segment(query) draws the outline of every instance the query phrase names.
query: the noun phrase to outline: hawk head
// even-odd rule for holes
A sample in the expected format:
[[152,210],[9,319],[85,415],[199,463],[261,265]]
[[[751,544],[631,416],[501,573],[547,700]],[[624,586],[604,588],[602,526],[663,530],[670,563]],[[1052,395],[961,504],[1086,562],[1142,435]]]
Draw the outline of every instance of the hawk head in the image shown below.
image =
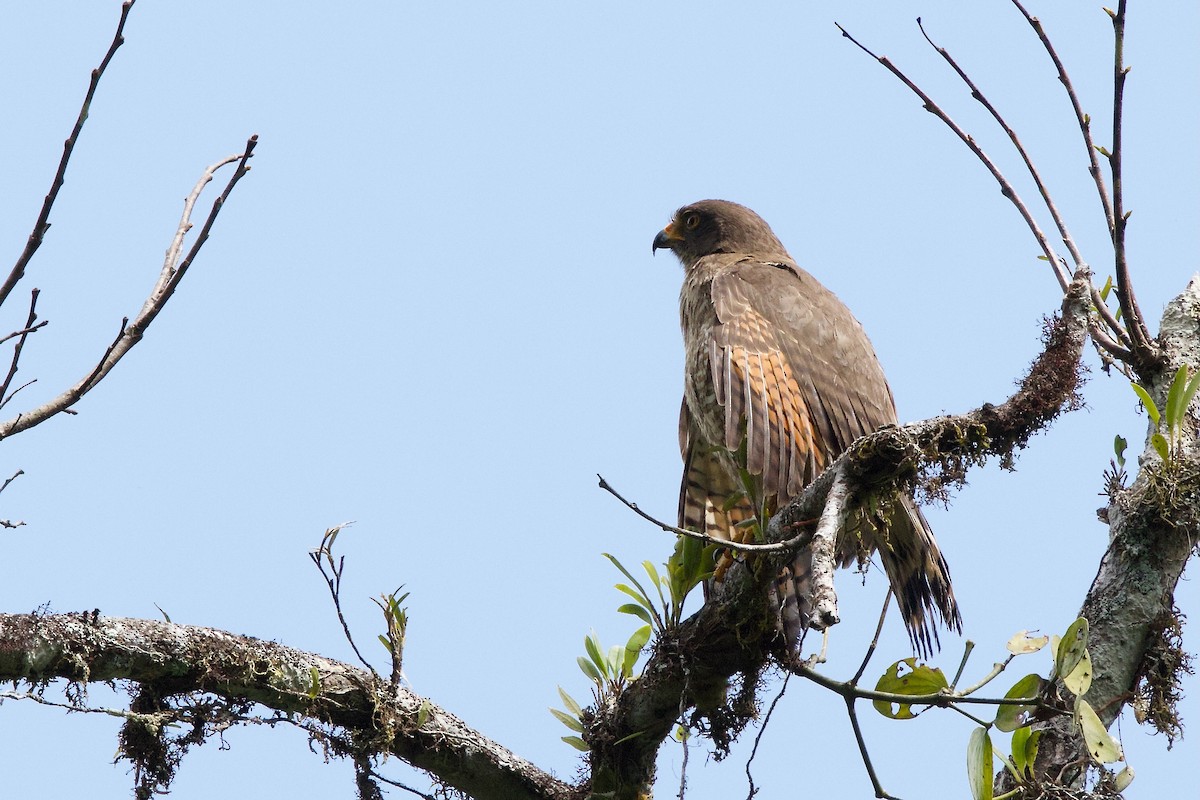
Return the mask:
[[676,211],[670,223],[655,236],[651,251],[670,248],[688,268],[702,257],[720,253],[752,254],[766,260],[782,259],[790,260],[786,250],[763,219],[750,209],[732,202],[721,200],[704,200],[684,206]]

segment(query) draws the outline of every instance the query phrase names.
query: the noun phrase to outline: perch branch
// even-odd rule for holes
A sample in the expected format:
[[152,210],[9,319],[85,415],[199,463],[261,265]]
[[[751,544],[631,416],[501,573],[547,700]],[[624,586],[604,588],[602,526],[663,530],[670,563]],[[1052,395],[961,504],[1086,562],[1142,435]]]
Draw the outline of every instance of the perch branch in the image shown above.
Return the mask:
[[845,474],[845,465],[835,468],[831,484],[809,549],[812,557],[812,599],[813,614],[809,624],[813,629],[824,630],[840,621],[833,577],[837,565],[836,552],[836,542],[839,531],[843,529],[850,510],[850,490]]
[[[601,708],[583,736],[592,748],[593,775],[603,772],[623,788],[642,787],[653,773],[656,754],[678,716],[681,696],[694,705],[695,699],[723,691],[730,677],[739,673],[754,675],[774,656],[791,668],[795,659],[780,651],[768,602],[767,586],[776,573],[772,562],[788,559],[784,552],[751,563],[736,562],[713,592],[713,600],[660,639],[639,680],[628,686],[611,706]],[[988,404],[969,413],[885,428],[859,439],[793,501],[772,518],[765,531],[768,542],[788,540],[796,520],[810,520],[822,513],[836,476],[843,475],[849,487],[897,485],[913,478],[919,465],[957,463],[962,472],[993,454],[1006,458],[1072,403],[1079,380],[1079,360],[1088,334],[1090,273],[1084,268],[1076,273],[1064,300],[1061,318],[1051,326],[1045,348],[1013,396],[997,406]]]

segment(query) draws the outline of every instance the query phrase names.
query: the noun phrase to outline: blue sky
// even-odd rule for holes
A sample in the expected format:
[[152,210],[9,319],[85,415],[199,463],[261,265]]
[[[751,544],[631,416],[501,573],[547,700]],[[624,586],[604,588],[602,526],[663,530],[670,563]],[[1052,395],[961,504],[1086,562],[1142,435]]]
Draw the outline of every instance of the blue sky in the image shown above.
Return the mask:
[[[308,553],[328,525],[357,521],[345,536],[347,615],[369,653],[382,626],[369,597],[404,583],[412,619],[405,667],[414,688],[543,767],[572,778],[579,762],[545,707],[557,704],[556,684],[583,698],[589,691],[574,662],[590,629],[612,643],[631,632],[604,550],[628,563],[666,558],[672,543],[596,488],[596,472],[655,515],[673,515],[680,481],[675,425],[681,385],[677,262],[649,245],[676,206],[708,196],[740,201],[762,213],[799,261],[847,301],[873,338],[905,421],[1003,400],[1038,349],[1041,318],[1059,305],[1057,288],[1022,222],[978,163],[892,76],[838,35],[833,20],[904,67],[988,147],[1030,202],[1035,198],[1000,134],[919,34],[915,17],[965,65],[1029,145],[1097,274],[1111,269],[1102,217],[1070,109],[1035,36],[1007,3],[919,2],[504,4],[155,2],[140,0],[94,105],[41,251],[6,313],[5,330],[20,327],[29,288],[40,287],[39,314],[52,322],[27,345],[20,378],[38,378],[9,408],[34,406],[85,374],[153,285],[185,196],[204,167],[260,134],[257,154],[190,275],[141,345],[70,415],[5,441],[3,472],[26,471],[0,498],[0,516],[28,523],[3,534],[11,568],[0,592],[5,611],[99,609],[108,616],[171,617],[351,659]],[[944,509],[927,510],[952,569],[968,635],[977,645],[967,675],[984,675],[1016,630],[1062,631],[1074,617],[1107,540],[1094,516],[1115,433],[1139,443],[1147,423],[1125,381],[1103,376],[1092,357],[1086,406],[1035,439],[1012,474],[989,465]],[[1133,3],[1128,27],[1127,174],[1131,261],[1140,301],[1152,322],[1198,267],[1198,8]],[[88,79],[111,38],[119,4],[45,1],[5,9],[0,89],[4,110],[0,238],[15,259],[28,235]],[[6,702],[0,732],[7,784],[46,796],[126,796],[127,764],[112,765],[117,721]],[[297,731],[237,729],[185,759],[172,796],[352,797],[351,767],[321,762]],[[765,796],[779,796],[796,782],[829,799],[871,795],[839,699],[813,686],[791,683],[754,763]],[[901,797],[964,796],[968,721],[947,713],[900,724],[863,710],[865,731],[886,789]],[[1066,61],[1101,144],[1108,144],[1112,29],[1098,5],[1034,3]],[[1171,796],[1194,784],[1190,739],[1173,750],[1126,718],[1119,729],[1137,776],[1129,798]],[[844,573],[838,583],[845,622],[833,632],[829,675],[851,675],[874,625],[885,582]],[[721,765],[693,752],[689,797],[714,799],[744,793],[749,737]],[[909,654],[900,624],[892,624],[868,675]],[[680,751],[664,749],[659,794],[677,782]],[[1176,603],[1194,618],[1200,596],[1185,575]],[[939,663],[953,671],[963,643],[947,636]],[[1049,661],[1033,655],[999,691]],[[1184,722],[1200,716],[1191,678]],[[96,705],[126,702],[93,686]],[[391,775],[421,783],[396,761]]]

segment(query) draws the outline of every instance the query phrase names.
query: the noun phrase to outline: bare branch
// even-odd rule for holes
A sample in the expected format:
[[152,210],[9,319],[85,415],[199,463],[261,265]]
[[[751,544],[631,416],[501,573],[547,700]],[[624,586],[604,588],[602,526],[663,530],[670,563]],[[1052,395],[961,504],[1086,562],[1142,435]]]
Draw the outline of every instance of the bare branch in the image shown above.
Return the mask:
[[1034,30],[1057,70],[1059,80],[1063,85],[1067,93],[1081,131],[1089,161],[1089,173],[1095,182],[1102,205],[1110,234],[1114,232],[1114,215],[1111,201],[1097,157],[1097,149],[1091,135],[1090,116],[1083,112],[1073,85],[1062,61],[1058,55],[1040,20],[1029,13],[1019,0],[1012,0],[1013,4],[1020,12]]
[[45,234],[50,229],[49,215],[65,179],[66,169],[84,124],[89,115],[91,104],[101,78],[119,47],[124,43],[123,30],[135,0],[126,0],[122,5],[121,15],[113,40],[99,66],[92,71],[88,89],[73,128],[64,145],[63,153],[49,191],[24,249],[0,289],[0,305],[3,305],[17,284],[24,276],[26,267],[43,242]]
[[833,468],[833,478],[809,549],[812,557],[811,575],[812,585],[811,601],[813,612],[809,625],[819,631],[836,624],[840,621],[833,575],[837,565],[836,544],[839,532],[844,528],[851,509],[851,493],[843,463]]
[[[771,553],[794,552],[807,545],[813,537],[812,533],[804,531],[785,540],[764,544],[740,543],[677,527],[660,521],[643,510],[635,503],[628,500],[615,490],[601,475],[597,474],[600,488],[608,492],[624,505],[645,520],[657,526],[663,531],[695,539],[710,544],[716,544],[723,548],[739,552],[756,553]],[[803,527],[811,523],[811,519],[792,524],[796,527]]]
[[1055,273],[1061,287],[1065,292],[1068,282],[1059,269],[1059,260],[1049,240],[1024,202],[1011,184],[975,139],[964,130],[922,89],[885,56],[877,55],[857,40],[839,24],[835,23],[843,36],[886,68],[920,98],[925,109],[940,119],[971,151],[1000,185],[1002,194],[1013,203],[1033,234]]
[[344,570],[344,555],[335,561],[333,553],[333,546],[340,532],[353,523],[346,522],[326,530],[318,549],[309,553],[311,559],[317,567],[327,585],[344,636],[359,662],[374,676],[378,677],[376,670],[364,657],[359,650],[342,611],[340,595],[341,581]]
[[[1061,287],[1066,290],[1066,281],[1059,257],[1027,206],[1004,175],[972,136],[968,134],[916,84],[886,57],[877,55],[853,37],[840,25],[835,23],[843,36],[886,68],[922,100],[924,108],[942,120],[988,170],[1001,186],[1002,194],[1013,203],[1033,234]],[[1098,324],[1092,324],[1090,332],[1097,346],[1110,357],[1125,362],[1133,361],[1136,351],[1117,342]],[[930,43],[942,54],[972,89],[973,95],[992,111],[1004,129],[1015,139],[1015,134],[983,98],[975,86],[943,49],[939,48],[930,39]],[[1106,325],[1123,338],[1120,324],[1106,307],[1093,285],[1090,290],[1096,310]],[[1065,226],[1059,226],[1069,247],[1073,247],[1073,243],[1065,232]],[[1076,258],[1077,266],[1084,266],[1081,256]],[[1051,205],[1048,193],[1043,192],[1044,200]],[[1058,222],[1057,211],[1052,212]],[[1038,179],[1039,191],[1043,188]],[[1023,151],[1018,141],[1018,149]],[[1033,165],[1027,160],[1031,170]]]
[[[1009,138],[1034,182],[1071,257],[1076,268],[1086,265],[1083,257],[1046,185],[1026,149],[1014,130],[945,48],[935,44],[925,29],[919,17],[917,23],[925,39],[943,58],[970,89],[972,97],[982,104]],[[1119,339],[1123,347],[1130,346],[1130,340],[1124,329],[1107,306],[1098,289],[1092,286],[1093,304],[1107,328]],[[1051,265],[1061,286],[1065,291],[1069,276],[1059,261]],[[1101,339],[1109,340],[1104,334]]]
[[22,330],[14,332],[5,337],[2,341],[6,341],[14,336],[19,337],[15,345],[8,372],[3,382],[0,386],[0,408],[7,404],[16,393],[25,386],[20,387],[10,395],[9,388],[18,370],[19,361],[28,335],[44,326],[46,321],[35,324],[37,319],[36,308],[40,290],[36,288],[31,291],[29,311],[26,322]]
[[[168,301],[208,236],[212,226],[231,191],[248,169],[247,163],[257,142],[257,136],[251,136],[242,155],[229,156],[207,168],[185,202],[185,209],[156,286],[133,321],[124,320],[119,334],[87,376],[59,395],[41,406],[20,414],[0,425],[0,440],[32,427],[59,413],[66,411],[105,378],[126,353],[141,340],[149,326]],[[225,165],[234,162],[239,163],[221,195],[216,199],[199,235],[184,260],[176,266],[180,248],[177,244],[192,225],[190,218],[193,207],[201,191],[211,181],[216,170]]]
[[1129,274],[1126,247],[1126,230],[1129,213],[1124,210],[1123,185],[1123,98],[1125,81],[1129,70],[1123,62],[1126,0],[1119,0],[1118,8],[1112,18],[1114,30],[1114,83],[1112,152],[1108,155],[1113,182],[1112,188],[1114,268],[1118,297],[1125,322],[1133,342],[1133,352],[1142,366],[1157,360],[1157,347],[1153,345],[1140,308],[1137,304]]

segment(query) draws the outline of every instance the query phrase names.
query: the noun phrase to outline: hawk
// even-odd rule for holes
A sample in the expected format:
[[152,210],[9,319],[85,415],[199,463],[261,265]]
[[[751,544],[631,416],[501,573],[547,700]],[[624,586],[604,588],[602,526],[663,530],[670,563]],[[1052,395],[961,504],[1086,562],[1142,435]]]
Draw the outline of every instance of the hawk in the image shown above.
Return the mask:
[[[893,397],[869,339],[846,305],[794,261],[764,220],[750,209],[728,201],[706,200],[682,207],[653,241],[653,250],[671,249],[686,271],[679,301],[685,348],[685,384],[679,431],[684,468],[679,507],[679,526],[727,540],[741,540],[760,512],[764,520],[792,499],[857,438],[897,420]],[[938,640],[931,613],[956,630],[962,628],[947,566],[925,518],[910,497],[902,495],[886,525],[858,518],[838,534],[834,552],[841,567],[864,561],[877,550],[915,648],[926,655]],[[811,553],[801,550],[771,588],[787,647],[795,647],[809,622]]]

